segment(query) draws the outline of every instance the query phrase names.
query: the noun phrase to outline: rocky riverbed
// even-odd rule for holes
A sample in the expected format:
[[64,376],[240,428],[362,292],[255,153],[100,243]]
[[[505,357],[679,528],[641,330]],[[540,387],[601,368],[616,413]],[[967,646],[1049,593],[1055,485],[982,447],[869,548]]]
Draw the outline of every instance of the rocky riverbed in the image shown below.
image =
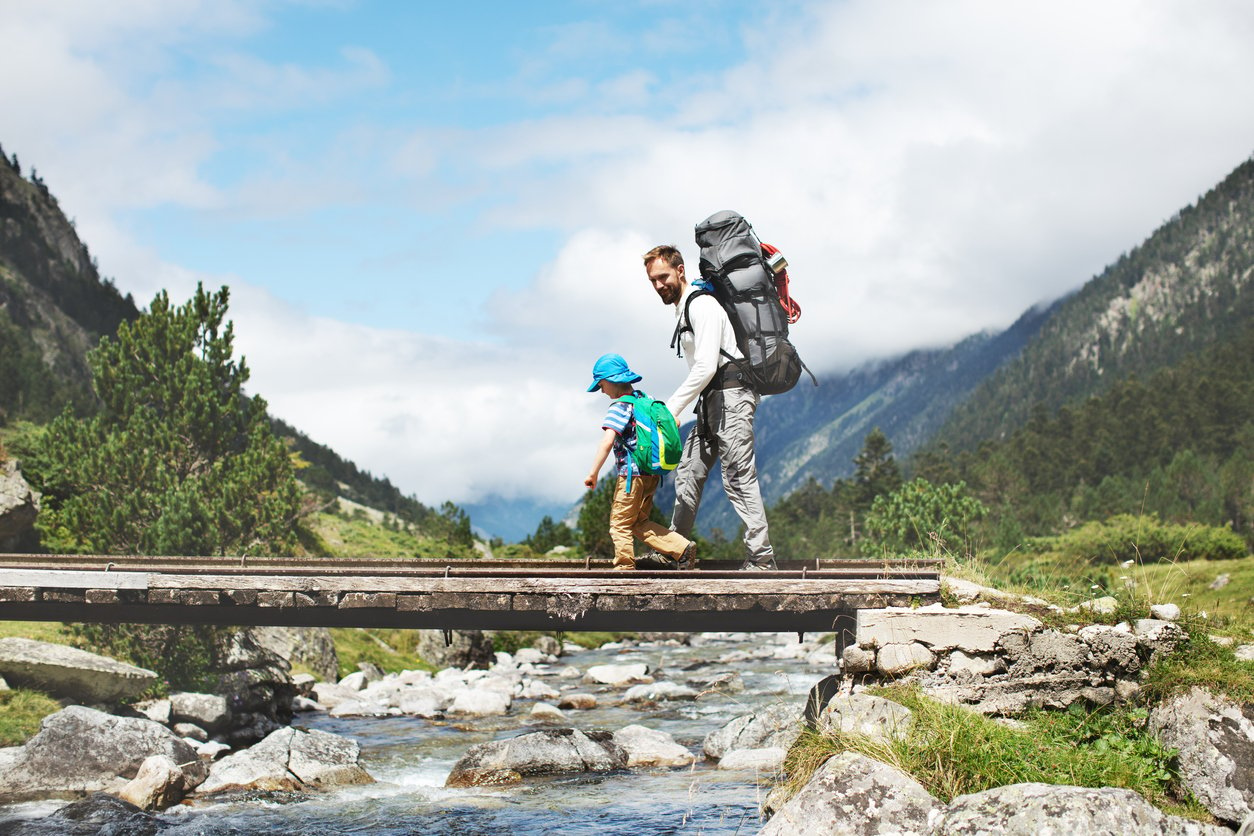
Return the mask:
[[[209,794],[229,783],[220,756],[206,781],[184,803],[151,816],[152,832],[179,834],[298,833],[654,833],[659,832],[752,833],[762,825],[759,810],[798,719],[806,692],[836,665],[832,645],[821,646],[815,636],[740,634],[692,636],[688,644],[667,640],[587,651],[568,646],[560,657],[529,650],[500,658],[487,670],[382,676],[367,670],[341,684],[309,687],[293,723],[298,730],[350,739],[361,748],[357,762],[373,781],[304,792],[264,784]],[[74,832],[67,820],[36,821],[61,803],[30,802],[2,808],[0,832]],[[770,719],[719,744],[722,764],[709,761],[703,749],[707,736],[741,717],[755,713]],[[498,751],[504,742],[529,736],[536,745],[513,744],[523,763]],[[489,780],[456,778],[484,771],[483,762],[491,765]],[[737,746],[748,754],[739,759],[726,757]],[[560,752],[582,753],[563,762]]]

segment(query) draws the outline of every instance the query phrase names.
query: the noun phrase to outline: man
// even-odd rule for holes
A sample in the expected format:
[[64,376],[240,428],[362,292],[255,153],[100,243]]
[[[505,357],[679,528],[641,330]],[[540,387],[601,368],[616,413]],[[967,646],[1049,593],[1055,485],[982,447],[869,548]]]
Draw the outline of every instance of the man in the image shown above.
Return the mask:
[[741,380],[734,360],[743,357],[737,346],[732,325],[717,299],[705,292],[688,301],[694,290],[687,280],[683,256],[674,246],[660,245],[642,256],[648,278],[663,303],[675,306],[679,347],[689,366],[689,374],[666,403],[676,418],[696,400],[697,424],[686,439],[680,463],[675,472],[675,502],[671,528],[687,538],[691,534],[706,479],[716,459],[722,464],[724,490],[745,527],[744,539],[747,555],[741,570],[770,570],[777,569],[756,473],[753,422],[760,396]]

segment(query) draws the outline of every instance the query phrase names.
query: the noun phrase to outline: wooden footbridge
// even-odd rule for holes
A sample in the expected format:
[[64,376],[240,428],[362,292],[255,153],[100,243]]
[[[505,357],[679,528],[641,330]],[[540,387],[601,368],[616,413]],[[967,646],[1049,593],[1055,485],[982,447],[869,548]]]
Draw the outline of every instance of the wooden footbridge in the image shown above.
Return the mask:
[[139,557],[43,555],[0,555],[0,620],[192,624],[524,630],[844,632],[857,609],[932,603],[939,598],[939,568],[934,561],[821,560],[782,562],[777,572],[741,572],[733,562],[703,561],[698,571],[613,571],[605,561],[550,561]]

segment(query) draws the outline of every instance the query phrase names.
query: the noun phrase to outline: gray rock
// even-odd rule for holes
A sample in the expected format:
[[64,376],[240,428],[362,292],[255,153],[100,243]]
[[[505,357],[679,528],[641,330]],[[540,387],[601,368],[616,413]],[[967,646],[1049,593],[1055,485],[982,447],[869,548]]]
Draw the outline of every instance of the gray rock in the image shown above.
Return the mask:
[[1089,665],[1089,647],[1079,636],[1052,630],[1046,630],[1028,636],[1016,635],[1005,637],[1001,645],[1011,661],[1009,671],[1012,677],[1028,676],[1044,672],[1054,673],[1065,670],[1086,670]]
[[567,722],[567,717],[560,709],[546,702],[537,702],[533,706],[529,716],[530,721],[553,724],[563,724]]
[[1152,618],[1173,622],[1178,621],[1181,615],[1181,611],[1179,606],[1172,603],[1167,604],[1153,605],[1150,608],[1150,614]]
[[472,746],[454,766],[446,782],[447,787],[462,787],[519,783],[526,777],[567,773],[604,772],[627,767],[627,753],[605,732],[584,733],[573,728],[526,733],[511,739],[490,741]]
[[493,690],[475,690],[465,691],[457,695],[447,713],[457,715],[486,716],[501,715],[508,713],[511,703],[510,696]]
[[737,718],[707,735],[703,743],[703,751],[706,757],[717,760],[734,750],[776,747],[788,749],[799,735],[802,725],[802,709],[800,705],[775,704],[748,715]]
[[1227,833],[1226,829],[1207,828],[1194,822],[1167,816],[1130,790],[1113,788],[1087,788],[1028,783],[1005,786],[953,799],[934,832],[955,836],[997,833],[1020,834],[1066,834],[1070,836],[1106,836],[1111,833],[1126,836],[1157,836],[1193,834]]
[[1186,694],[1172,699],[1150,712],[1149,727],[1164,746],[1177,749],[1180,772],[1185,783],[1201,803],[1218,819],[1236,824],[1254,813],[1254,704],[1239,705],[1224,697],[1218,697],[1196,687]]
[[170,716],[173,721],[192,723],[211,733],[222,730],[229,725],[231,714],[224,696],[213,694],[187,693],[177,693],[170,696]]
[[558,703],[558,708],[565,710],[590,710],[596,708],[598,701],[596,695],[585,693],[571,693],[562,697]]
[[680,767],[692,764],[696,757],[686,748],[676,743],[671,735],[664,732],[633,724],[616,731],[612,738],[627,754],[627,767]]
[[152,721],[168,725],[171,721],[172,706],[169,699],[157,699],[155,700],[146,700],[131,704],[133,709]]
[[722,672],[701,676],[691,677],[686,680],[687,685],[698,690],[703,693],[728,694],[742,693],[745,689],[743,678],[739,672]]
[[532,647],[546,656],[556,658],[562,655],[562,643],[552,636],[542,635],[533,640]]
[[890,644],[882,646],[878,651],[876,658],[876,670],[887,676],[894,676],[920,668],[932,668],[936,662],[935,655],[921,642],[912,642],[907,644]]
[[14,551],[28,535],[32,528],[40,507],[40,495],[33,491],[17,469],[16,463],[10,460],[1,460],[0,465],[0,552]]
[[875,651],[855,645],[849,645],[842,651],[842,660],[843,670],[847,673],[861,673],[873,670],[876,657]]
[[144,760],[153,755],[164,755],[182,768],[187,791],[205,780],[207,772],[194,749],[162,725],[146,719],[116,716],[81,706],[72,706],[45,718],[38,733],[22,747],[0,750],[0,803],[46,798],[66,797],[99,791],[117,791],[136,775]]
[[718,770],[737,770],[750,771],[760,774],[777,774],[782,772],[787,749],[781,747],[774,746],[749,749],[738,749],[727,753],[718,763]]
[[912,712],[899,704],[883,698],[860,693],[845,696],[837,695],[831,699],[818,715],[816,726],[820,734],[831,735],[835,733],[864,735],[873,739],[886,742],[904,734],[908,729]]
[[626,691],[623,698],[626,702],[692,701],[696,699],[698,693],[690,687],[667,681],[642,684],[633,686]]
[[209,736],[205,729],[193,723],[180,722],[171,725],[171,731],[179,737],[185,739],[190,739],[200,742],[204,742],[208,740]]
[[1207,588],[1213,591],[1218,591],[1227,586],[1230,582],[1230,574],[1224,573],[1217,576],[1213,582]]
[[12,684],[44,691],[52,695],[88,703],[114,703],[136,696],[157,682],[158,676],[154,672],[71,647],[23,638],[10,637],[0,639],[0,673]]
[[144,810],[163,810],[177,803],[183,798],[185,791],[185,781],[182,771],[169,757],[162,755],[153,755],[143,761],[135,777],[119,791],[118,797]]
[[11,690],[11,689],[6,680],[2,677],[0,677],[0,692],[7,691]]
[[337,684],[342,689],[347,691],[358,692],[364,690],[367,684],[367,676],[365,672],[359,670],[348,674],[339,680]]
[[854,752],[845,752],[830,758],[797,795],[781,807],[761,831],[761,836],[867,836],[874,834],[932,834],[932,824],[939,819],[944,807],[915,780],[899,770]]
[[1235,658],[1239,661],[1254,661],[1254,644],[1244,644],[1236,647],[1234,651]]
[[1254,813],[1245,820],[1234,836],[1254,836]]
[[584,682],[592,684],[604,684],[613,687],[626,687],[632,684],[649,681],[648,674],[648,666],[643,663],[632,663],[615,665],[599,665],[588,668],[584,675]]
[[375,781],[359,763],[360,747],[355,741],[318,730],[307,731],[286,728],[274,732],[251,748],[228,756],[213,764],[208,777],[196,792],[203,795],[238,789],[281,791],[305,791],[335,786],[366,784]]

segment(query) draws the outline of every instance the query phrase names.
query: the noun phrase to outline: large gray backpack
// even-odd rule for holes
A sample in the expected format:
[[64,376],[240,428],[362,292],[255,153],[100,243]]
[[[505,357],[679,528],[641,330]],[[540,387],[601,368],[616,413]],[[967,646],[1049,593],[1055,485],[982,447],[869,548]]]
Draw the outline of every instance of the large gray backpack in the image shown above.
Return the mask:
[[787,294],[787,264],[773,246],[761,244],[748,221],[736,212],[726,210],[715,214],[695,226],[695,238],[700,250],[699,270],[708,291],[699,285],[688,301],[705,291],[711,293],[726,311],[744,359],[735,361],[747,382],[760,394],[777,394],[793,389],[803,369],[814,379],[788,338],[789,322],[795,322],[801,310]]

